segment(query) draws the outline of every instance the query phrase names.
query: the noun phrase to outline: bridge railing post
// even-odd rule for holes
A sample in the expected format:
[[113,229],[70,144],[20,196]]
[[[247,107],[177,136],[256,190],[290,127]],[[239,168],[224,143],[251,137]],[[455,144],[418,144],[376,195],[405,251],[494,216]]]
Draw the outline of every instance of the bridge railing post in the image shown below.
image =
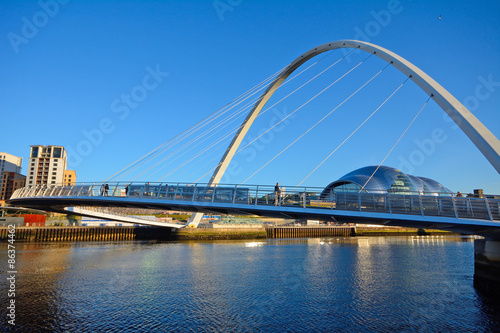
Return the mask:
[[386,197],[388,203],[389,213],[392,214],[391,198],[389,194],[387,192]]
[[[119,182],[115,185],[114,186],[114,187],[111,193],[112,193],[111,196],[117,196],[116,193],[118,189],[119,191]],[[111,186],[113,186],[112,184]],[[119,194],[118,196],[120,196]]]
[[75,187],[74,185],[71,185],[69,190],[68,192],[68,196],[73,196],[73,191]]
[[[50,194],[47,196],[55,196],[56,186],[51,186],[50,190]],[[37,186],[38,188],[38,185]]]
[[193,190],[192,196],[192,200],[190,201],[195,201],[196,194],[197,190],[197,183],[195,183]]
[[34,195],[38,197],[39,196],[43,196],[43,190],[44,186],[43,188],[44,185],[37,185],[37,187],[35,191]]
[[455,197],[452,197],[452,202],[455,215],[456,218],[459,218],[458,212],[457,208],[456,201]]
[[57,196],[61,196],[61,194],[64,188],[64,186],[59,186],[60,188],[57,194]]
[[487,212],[490,220],[493,220],[493,218],[489,204],[487,199],[485,196],[484,200],[486,205]]
[[140,188],[140,194],[139,198],[143,198],[145,190],[146,190],[145,185],[144,188],[143,186],[141,190]]
[[471,199],[470,198],[466,198],[468,199],[467,202],[467,210],[468,214],[470,211],[470,214],[473,218],[474,216],[474,211],[471,203]]
[[[35,185],[31,191],[29,191],[28,195],[31,196],[38,196],[39,192],[37,189],[38,189],[39,185]],[[52,194],[53,186],[46,186],[45,196],[50,196]]]
[[43,189],[43,185],[37,185],[34,190],[34,195],[36,196],[40,196],[40,191],[42,187]]
[[255,205],[257,205],[258,201],[259,186],[257,184],[255,195]]
[[37,189],[38,185],[35,185],[31,187],[29,193],[28,191],[28,196],[35,196],[36,192],[36,187]]
[[421,194],[422,193],[418,192],[418,197],[421,213],[421,215],[424,216],[424,210],[422,202]]
[[236,196],[237,185],[236,184],[234,189],[233,189],[232,204],[236,203],[235,202]]
[[80,196],[84,185],[86,183],[81,183],[83,184],[79,185],[79,189],[76,195],[76,196]]
[[177,183],[177,184],[174,191],[173,200],[176,200],[176,198],[178,191],[179,187],[179,183]]
[[154,198],[157,198],[155,199],[159,198],[159,196],[161,189],[162,183],[159,183],[159,186],[158,184],[156,189]]

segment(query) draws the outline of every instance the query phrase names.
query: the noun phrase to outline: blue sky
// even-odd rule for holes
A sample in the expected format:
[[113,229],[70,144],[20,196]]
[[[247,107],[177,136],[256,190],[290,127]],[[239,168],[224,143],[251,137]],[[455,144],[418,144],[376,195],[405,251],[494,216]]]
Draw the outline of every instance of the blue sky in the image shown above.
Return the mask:
[[[497,1],[271,1],[227,0],[212,1],[1,1],[0,85],[2,124],[0,150],[23,157],[25,173],[30,144],[63,145],[69,149],[71,166],[76,170],[79,182],[105,179],[218,109],[288,64],[301,54],[317,45],[342,39],[360,39],[382,46],[404,57],[428,74],[468,107],[496,136],[500,137],[500,5]],[[454,191],[469,192],[479,187],[490,193],[500,193],[500,176],[462,132],[456,129],[438,106],[431,101],[384,163],[415,175],[436,179]],[[389,67],[354,100],[337,111],[246,183],[253,184],[298,184],[404,81],[404,76]],[[323,186],[357,168],[380,163],[428,97],[410,81],[302,185]],[[298,112],[295,116],[235,158],[225,182],[241,183],[385,65],[382,61],[370,58],[344,81]],[[280,117],[293,111],[305,101],[367,56],[361,52],[342,62],[318,80],[260,118],[248,135],[253,138],[267,129]],[[222,142],[217,151],[195,165],[193,161],[169,175],[182,158],[154,174],[145,173],[140,180],[194,181],[214,167],[223,149]],[[311,77],[345,54],[336,50],[303,76]],[[298,77],[273,98],[277,100],[300,84]],[[122,97],[133,93],[138,98],[127,103]],[[205,141],[197,149],[210,145]]]

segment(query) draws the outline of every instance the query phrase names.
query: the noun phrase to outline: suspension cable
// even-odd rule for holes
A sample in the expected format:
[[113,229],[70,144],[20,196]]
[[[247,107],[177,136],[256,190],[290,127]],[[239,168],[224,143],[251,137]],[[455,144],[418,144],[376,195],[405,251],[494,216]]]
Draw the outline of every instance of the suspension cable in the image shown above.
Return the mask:
[[[232,118],[241,114],[249,105],[253,105],[254,102],[258,100],[258,98],[255,98],[237,112],[227,117],[222,121],[217,124],[207,131],[199,135],[197,138],[193,139],[175,152],[164,158],[162,160],[135,177],[135,179],[146,173],[174,155],[180,151],[185,151],[184,148],[197,141],[201,138],[206,135]],[[249,95],[243,99],[239,102],[233,105],[228,109],[210,121],[210,122],[219,117],[224,113],[233,108],[259,91],[266,87],[262,85],[283,71],[287,67],[277,72],[247,92],[241,95],[236,99],[232,102],[227,105],[229,105],[246,94]],[[291,78],[285,83],[283,85],[290,82],[294,79],[302,74],[315,65],[320,62],[325,58],[332,54],[334,50],[325,55],[320,59],[313,63],[303,70]],[[138,163],[137,165],[129,170],[122,175],[127,174],[133,171],[148,161],[155,157],[155,156],[150,156],[141,163],[139,163],[140,159],[133,163]],[[228,125],[226,125],[214,133],[214,134],[218,132]],[[213,136],[213,134],[206,138],[202,142],[207,140],[209,137]],[[257,89],[251,94],[249,94],[250,91]],[[168,147],[161,150],[164,151],[169,148]],[[175,144],[175,142],[169,146],[171,147]],[[256,89],[260,85],[263,87]],[[200,128],[206,125],[205,123],[204,125],[199,127]],[[228,123],[228,124],[233,122],[234,120]],[[193,147],[188,150],[194,149]],[[177,140],[178,142],[181,140]],[[185,153],[181,154],[184,155]]]
[[[202,154],[218,144],[223,141],[237,131],[242,125],[238,125],[240,126],[236,127],[214,143],[204,149],[193,157],[176,168],[160,179],[164,179],[171,174],[188,163],[195,159]],[[285,84],[289,82],[297,77],[313,66],[319,62],[315,62],[299,73],[293,77],[287,82]],[[234,119],[225,126],[217,131],[218,132],[237,119],[242,116],[241,114],[236,118]],[[171,163],[168,163],[153,173],[154,174],[158,172],[165,167]],[[159,164],[165,161],[165,160],[170,157],[167,157],[152,167],[155,167]],[[195,147],[191,147],[188,151],[184,151],[181,156],[186,154],[190,150]],[[209,138],[205,138],[202,142],[206,141]],[[153,168],[149,168],[146,172],[150,170]],[[325,55],[322,59],[326,57]],[[254,100],[256,101],[258,99],[258,98]],[[176,159],[180,157],[179,155]],[[178,149],[181,150],[183,149]],[[170,155],[171,156],[174,154]]]
[[222,114],[230,110],[229,106],[234,103],[253,90],[260,86],[262,86],[267,82],[275,77],[281,73],[287,67],[284,67],[250,89],[246,92],[242,94],[228,103],[224,106],[196,123],[180,133],[175,136],[166,142],[157,147],[122,169],[106,179],[105,181],[108,181],[114,178],[125,170],[129,168],[143,159],[146,158],[160,149],[166,145],[177,139],[177,140],[188,133],[192,133],[196,131],[202,127],[207,123],[213,121],[213,119],[209,121],[210,118],[215,117],[218,113]]
[[274,125],[264,132],[251,141],[242,148],[238,149],[240,151],[244,149],[257,140],[267,133],[275,127],[301,109],[309,103],[315,99],[342,79],[350,73],[359,66],[365,61],[370,58],[373,54],[370,54],[370,55],[357,64],[357,65],[344,74],[332,83],[330,84],[322,90],[289,114]]
[[374,171],[368,179],[361,188],[358,193],[362,193],[361,192],[372,178],[381,166],[392,152],[396,146],[400,141],[415,121],[422,111],[425,108],[429,101],[433,96],[433,94],[431,94],[420,110],[418,112],[396,142],[392,147],[387,154]]
[[[324,89],[305,103],[284,118],[280,121],[243,147],[238,149],[237,153],[241,151],[247,147],[268,132],[273,128],[278,125],[292,115],[321,94],[348,74],[356,68],[373,55],[371,54],[363,60],[354,67]],[[309,80],[287,95],[263,111],[259,113],[258,117],[259,117],[276,105],[303,87],[335,65],[340,61],[346,57],[351,53],[355,51],[354,49],[348,53],[331,65]],[[222,163],[220,163],[196,180],[196,182],[203,178],[218,167]],[[238,128],[228,134],[235,133]]]
[[[280,155],[304,136],[306,134],[310,131],[330,115],[338,108],[335,108],[326,115],[311,127],[307,130],[300,136],[296,139],[289,145],[286,147],[260,168],[241,183],[244,183],[249,179],[252,177],[266,166],[272,161]],[[358,129],[382,106],[385,102],[370,115],[358,128]],[[386,101],[398,90],[404,83],[394,92],[393,93]],[[353,132],[344,142],[351,136],[355,133]]]
[[314,168],[314,170],[309,173],[297,186],[299,186],[309,177],[323,164],[341,147],[372,117],[397,91],[407,82],[410,77],[411,79],[411,74],[397,89],[393,91],[391,95],[366,118],[348,137],[329,154],[319,165]]

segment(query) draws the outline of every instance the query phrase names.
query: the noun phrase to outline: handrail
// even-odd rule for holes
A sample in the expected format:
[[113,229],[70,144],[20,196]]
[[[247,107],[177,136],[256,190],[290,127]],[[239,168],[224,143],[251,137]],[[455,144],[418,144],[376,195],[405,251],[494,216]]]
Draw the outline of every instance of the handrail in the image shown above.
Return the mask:
[[[309,208],[366,212],[377,212],[393,214],[406,214],[426,216],[442,216],[456,218],[471,218],[483,220],[500,221],[500,199],[496,199],[468,197],[457,197],[449,193],[425,193],[413,192],[395,193],[381,192],[377,193],[340,192],[324,192],[324,188],[284,186],[277,199],[274,185],[257,185],[219,184],[214,186],[204,183],[177,183],[125,182],[107,182],[109,189],[106,193],[100,192],[104,182],[86,183],[80,183],[69,186],[61,185],[42,186],[38,185],[21,188],[13,193],[11,200],[26,198],[100,197],[104,200],[108,198],[128,200],[167,200],[197,202],[207,202],[259,206],[292,207],[307,209]],[[293,188],[293,192],[286,192],[286,188]],[[128,186],[128,192],[124,189]]]

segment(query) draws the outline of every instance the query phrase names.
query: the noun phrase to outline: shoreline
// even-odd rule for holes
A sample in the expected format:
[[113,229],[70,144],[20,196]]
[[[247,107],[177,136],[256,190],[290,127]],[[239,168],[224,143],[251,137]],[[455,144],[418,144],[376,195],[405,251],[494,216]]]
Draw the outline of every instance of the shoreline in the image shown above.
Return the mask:
[[[98,226],[94,227],[82,226],[70,227],[51,226],[47,227],[15,227],[15,240],[23,242],[66,241],[115,241],[148,240],[172,241],[181,240],[228,240],[282,238],[307,238],[330,237],[359,237],[382,236],[417,236],[436,235],[451,236],[460,234],[441,230],[393,227],[311,227],[243,228],[230,227],[226,228],[185,228],[173,230],[169,228],[155,227],[114,227]],[[9,238],[9,232],[7,227],[0,227],[0,242],[7,242]],[[272,233],[276,229],[281,231]]]

